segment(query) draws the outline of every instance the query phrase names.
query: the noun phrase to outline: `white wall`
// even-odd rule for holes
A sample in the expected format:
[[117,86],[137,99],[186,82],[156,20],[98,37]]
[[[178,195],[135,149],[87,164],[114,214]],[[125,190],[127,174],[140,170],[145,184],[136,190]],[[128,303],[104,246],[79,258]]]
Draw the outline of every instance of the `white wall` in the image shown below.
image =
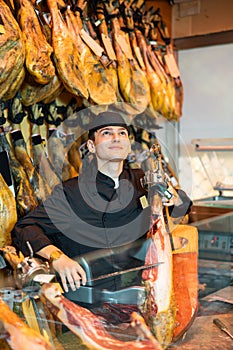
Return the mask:
[[[212,191],[212,186],[204,170],[191,142],[192,139],[201,138],[233,138],[233,44],[227,44],[202,48],[183,50],[179,52],[179,66],[184,87],[184,95],[183,116],[179,123],[179,137],[177,141],[180,149],[179,162],[179,176],[181,185],[194,199],[207,196],[212,192],[216,195],[216,192]],[[229,153],[227,167],[231,167],[230,172],[232,172],[233,164],[233,153],[229,164]],[[206,162],[209,160],[207,155]]]

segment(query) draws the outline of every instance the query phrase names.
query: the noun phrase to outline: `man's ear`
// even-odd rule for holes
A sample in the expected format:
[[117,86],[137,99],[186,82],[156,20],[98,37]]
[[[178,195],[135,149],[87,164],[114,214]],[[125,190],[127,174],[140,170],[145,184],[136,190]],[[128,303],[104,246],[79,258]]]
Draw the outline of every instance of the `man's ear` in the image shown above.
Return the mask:
[[87,142],[87,147],[90,153],[95,153],[95,146],[93,140],[90,140],[90,138]]

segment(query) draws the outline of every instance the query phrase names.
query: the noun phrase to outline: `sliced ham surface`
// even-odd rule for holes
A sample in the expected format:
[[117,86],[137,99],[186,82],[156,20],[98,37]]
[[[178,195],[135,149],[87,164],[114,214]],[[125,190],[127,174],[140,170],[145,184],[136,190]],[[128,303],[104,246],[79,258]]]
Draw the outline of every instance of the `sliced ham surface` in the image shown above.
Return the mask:
[[141,335],[146,333],[148,331],[148,336],[150,335],[151,339],[138,340],[132,341],[122,341],[109,334],[103,325],[102,320],[91,312],[91,311],[76,304],[66,298],[61,294],[60,289],[56,284],[49,283],[42,286],[40,293],[41,300],[45,303],[52,313],[56,315],[61,322],[65,325],[76,335],[82,340],[83,344],[87,346],[88,349],[111,350],[126,350],[124,349],[132,350],[143,349],[147,350],[154,349],[161,350],[161,347],[157,341],[153,338],[148,329],[138,316],[134,314],[132,316],[132,325],[139,328],[141,332]]

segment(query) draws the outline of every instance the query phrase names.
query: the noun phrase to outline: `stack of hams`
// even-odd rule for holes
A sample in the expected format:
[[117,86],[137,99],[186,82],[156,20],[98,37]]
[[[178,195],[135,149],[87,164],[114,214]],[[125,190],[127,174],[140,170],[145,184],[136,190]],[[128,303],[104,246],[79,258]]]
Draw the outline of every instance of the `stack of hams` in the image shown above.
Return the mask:
[[[19,91],[23,106],[31,106],[39,102],[49,103],[60,97],[61,93],[65,91],[75,98],[81,98],[85,106],[99,105],[126,102],[132,105],[135,115],[143,112],[149,109],[155,118],[159,114],[170,120],[178,120],[182,113],[182,103],[183,95],[182,84],[173,53],[172,44],[161,16],[156,10],[146,10],[144,1],[95,1],[77,0],[73,2],[66,0],[44,0],[39,2],[32,0],[14,0],[14,6],[8,6],[11,2],[0,0],[1,32],[1,62],[0,97],[4,102],[15,97]],[[164,42],[162,50],[154,41],[159,32]]]
[[[178,70],[174,70],[172,46],[166,27],[159,12],[153,8],[146,11],[144,1],[92,1],[78,0],[72,4],[66,0],[44,0],[39,2],[31,0],[19,0],[12,2],[0,0],[1,33],[0,38],[0,53],[1,57],[0,70],[0,96],[2,103],[6,105],[7,122],[12,131],[6,135],[3,128],[0,139],[2,149],[7,152],[15,190],[15,197],[18,217],[24,216],[39,204],[44,201],[58,183],[77,175],[81,164],[77,141],[71,148],[72,132],[67,127],[57,128],[67,117],[66,112],[60,115],[57,101],[64,94],[75,100],[76,105],[80,109],[92,106],[105,104],[110,106],[118,102],[130,104],[135,115],[148,114],[149,118],[156,119],[158,113],[166,118],[176,120],[181,116],[182,102],[182,85]],[[158,31],[164,40],[163,52],[154,42]],[[29,137],[25,138],[22,129],[26,115]],[[41,134],[42,127],[46,128],[46,145]],[[69,110],[69,101],[65,106]]]

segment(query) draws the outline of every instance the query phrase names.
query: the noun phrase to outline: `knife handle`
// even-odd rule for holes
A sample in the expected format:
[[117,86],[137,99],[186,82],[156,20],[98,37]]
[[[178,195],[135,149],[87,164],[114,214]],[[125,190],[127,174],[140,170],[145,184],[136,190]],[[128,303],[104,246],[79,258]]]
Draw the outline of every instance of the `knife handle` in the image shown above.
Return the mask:
[[214,320],[213,318],[213,323],[221,330],[226,330],[226,326],[224,325],[222,321],[216,318]]

